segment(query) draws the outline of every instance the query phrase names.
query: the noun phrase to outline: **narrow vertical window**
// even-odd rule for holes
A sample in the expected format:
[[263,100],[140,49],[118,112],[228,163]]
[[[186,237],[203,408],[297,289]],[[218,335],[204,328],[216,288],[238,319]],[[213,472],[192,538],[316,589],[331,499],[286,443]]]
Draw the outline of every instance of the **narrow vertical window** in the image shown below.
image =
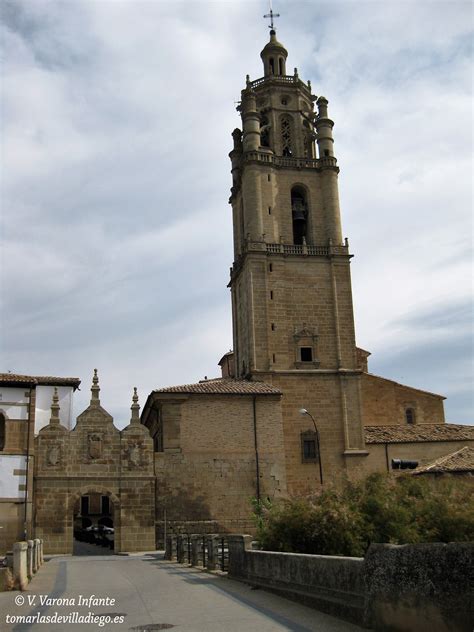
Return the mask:
[[274,353],[272,356],[272,360],[274,364],[276,361],[276,357]]
[[275,74],[274,59],[272,58],[269,59],[269,64],[270,74]]
[[284,73],[283,60],[280,56],[279,61],[279,75],[283,75]]
[[271,330],[274,331],[275,331],[275,324],[273,323],[271,323]]
[[0,451],[3,451],[5,446],[6,432],[6,421],[4,413],[0,413]]
[[272,272],[273,270],[273,266],[270,262],[269,267],[269,272]]
[[414,424],[415,422],[415,412],[413,408],[407,408],[405,412],[406,420],[407,423],[410,424]]
[[109,497],[105,495],[104,494],[101,498],[101,513],[106,515],[110,513],[110,506]]
[[292,126],[291,117],[288,115],[283,115],[281,118],[281,131],[282,153],[283,156],[292,156],[293,152],[292,141]]
[[85,516],[89,514],[89,496],[82,496],[81,499],[81,516]]
[[269,134],[270,128],[268,117],[265,115],[260,115],[260,145],[263,147],[270,147],[270,138]]
[[307,237],[307,223],[308,209],[305,190],[300,187],[294,187],[291,191],[291,205],[292,213],[293,235],[293,244],[303,244],[304,239]]
[[273,300],[273,291],[270,291],[270,300]]

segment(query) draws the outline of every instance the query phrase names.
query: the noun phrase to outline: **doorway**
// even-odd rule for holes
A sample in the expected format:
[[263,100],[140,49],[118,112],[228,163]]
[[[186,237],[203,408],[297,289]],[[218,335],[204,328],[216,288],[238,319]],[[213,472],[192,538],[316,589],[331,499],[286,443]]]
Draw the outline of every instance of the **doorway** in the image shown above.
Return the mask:
[[91,491],[77,498],[74,505],[73,514],[73,555],[106,555],[114,553],[115,545],[114,510],[114,505],[109,495],[94,491]]

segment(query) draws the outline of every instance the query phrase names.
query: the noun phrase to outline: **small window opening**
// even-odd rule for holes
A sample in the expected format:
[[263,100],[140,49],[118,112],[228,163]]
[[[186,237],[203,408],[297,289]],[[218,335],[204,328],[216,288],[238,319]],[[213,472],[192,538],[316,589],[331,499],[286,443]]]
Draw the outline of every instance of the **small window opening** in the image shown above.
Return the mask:
[[329,156],[329,150],[325,149],[324,152],[324,156],[327,157]]
[[269,61],[270,74],[274,74],[275,69],[274,66],[274,59],[272,58],[270,58]]
[[279,58],[279,74],[282,75],[284,74],[283,63],[283,59],[281,58]]
[[1,413],[0,414],[0,451],[3,451],[5,446],[6,430],[6,422],[5,415]]
[[267,177],[268,178],[268,182],[272,181],[271,180],[271,176],[269,173]]
[[110,500],[108,496],[105,495],[101,497],[101,513],[106,515],[110,513]]
[[89,514],[89,496],[82,496],[81,499],[81,516],[85,516]]
[[307,219],[308,211],[306,199],[306,194],[304,190],[298,187],[294,187],[291,192],[291,202],[293,226],[293,243],[297,245],[302,244],[304,239],[306,239],[307,231]]
[[271,330],[274,331],[275,331],[275,324],[273,323],[271,323]]
[[316,441],[313,439],[304,439],[303,442],[303,458],[306,460],[314,460],[317,458],[316,445]]
[[268,213],[270,216],[272,211],[270,205],[268,208]]
[[271,264],[269,264],[269,271],[272,272],[273,270],[273,265]]
[[274,353],[272,356],[272,360],[274,364],[276,361],[276,357]]
[[270,291],[270,300],[273,300],[273,291]]
[[312,362],[313,358],[313,351],[311,347],[301,347],[300,350],[300,358],[302,362]]
[[414,424],[415,422],[415,412],[413,408],[407,408],[405,412],[406,420],[407,423],[410,424]]
[[269,124],[268,117],[264,115],[261,115],[260,120],[260,145],[264,147],[270,147]]
[[418,468],[418,461],[413,460],[399,459],[391,459],[391,463],[392,469],[397,470],[402,469],[400,470],[409,469],[416,469],[417,466]]

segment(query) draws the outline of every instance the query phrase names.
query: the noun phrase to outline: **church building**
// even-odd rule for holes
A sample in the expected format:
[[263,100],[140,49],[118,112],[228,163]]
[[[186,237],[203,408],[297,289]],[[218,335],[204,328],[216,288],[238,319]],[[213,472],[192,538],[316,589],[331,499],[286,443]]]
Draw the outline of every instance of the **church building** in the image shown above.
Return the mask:
[[250,498],[272,498],[316,493],[322,486],[376,471],[390,471],[395,467],[423,465],[456,451],[474,439],[474,427],[444,423],[443,396],[406,386],[368,373],[368,352],[356,346],[350,270],[351,251],[342,231],[338,189],[339,171],[327,98],[313,95],[311,83],[301,80],[295,67],[293,75],[287,72],[287,51],[271,28],[270,40],[262,50],[263,76],[253,81],[247,76],[239,107],[243,129],[234,129],[231,155],[232,183],[230,201],[233,219],[234,256],[229,285],[232,299],[233,351],[226,353],[219,362],[223,377],[194,384],[157,389],[149,395],[140,420],[148,427],[154,440],[158,520],[161,507],[168,520],[201,526],[207,521],[216,529],[242,530],[249,527]]
[[137,389],[133,391],[130,424],[120,431],[100,402],[99,374],[93,373],[90,404],[72,424],[72,398],[80,379],[0,374],[0,555],[18,539],[43,537],[46,553],[73,553],[75,530],[113,526],[115,552],[152,550],[163,541],[164,531],[211,532],[253,532],[252,501],[313,495],[325,487],[368,474],[410,468],[420,476],[473,475],[474,426],[445,424],[443,396],[402,385],[369,372],[368,352],[356,346],[350,269],[352,253],[342,231],[338,191],[339,171],[327,98],[313,95],[311,84],[287,72],[287,51],[271,28],[270,39],[261,52],[263,76],[253,81],[247,76],[239,107],[243,128],[233,130],[231,202],[235,248],[229,283],[232,304],[233,348],[220,359],[221,376],[192,384],[157,388],[149,394],[140,416]]

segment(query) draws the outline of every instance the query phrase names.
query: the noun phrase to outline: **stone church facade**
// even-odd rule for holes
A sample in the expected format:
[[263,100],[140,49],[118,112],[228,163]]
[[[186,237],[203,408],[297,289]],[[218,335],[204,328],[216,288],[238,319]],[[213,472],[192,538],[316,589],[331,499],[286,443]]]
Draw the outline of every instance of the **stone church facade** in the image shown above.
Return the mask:
[[[429,471],[431,462],[462,452],[465,472],[474,471],[465,459],[472,458],[474,427],[445,423],[442,396],[406,386],[369,373],[368,352],[356,346],[350,271],[351,252],[342,232],[338,192],[338,168],[327,99],[313,95],[310,83],[286,72],[287,52],[271,29],[270,40],[261,52],[264,76],[252,82],[248,76],[239,107],[243,127],[233,131],[231,204],[233,218],[234,258],[229,285],[232,300],[233,350],[221,358],[222,377],[191,384],[159,388],[148,395],[141,416],[135,392],[130,423],[122,432],[115,427],[111,416],[100,406],[98,378],[94,374],[90,406],[78,417],[74,430],[60,422],[57,395],[53,397],[50,422],[32,436],[26,430],[17,449],[33,464],[29,502],[33,505],[32,518],[26,525],[26,535],[44,538],[47,553],[72,553],[74,514],[83,496],[105,497],[112,508],[116,551],[151,551],[161,541],[165,530],[185,530],[190,532],[253,531],[252,499],[276,499],[317,493],[324,486],[377,471],[392,471],[394,462],[413,461]],[[0,465],[6,430],[18,432],[24,420],[11,419],[12,411],[0,408]],[[0,498],[0,509],[18,503],[22,499]],[[10,529],[6,548],[17,538]]]

